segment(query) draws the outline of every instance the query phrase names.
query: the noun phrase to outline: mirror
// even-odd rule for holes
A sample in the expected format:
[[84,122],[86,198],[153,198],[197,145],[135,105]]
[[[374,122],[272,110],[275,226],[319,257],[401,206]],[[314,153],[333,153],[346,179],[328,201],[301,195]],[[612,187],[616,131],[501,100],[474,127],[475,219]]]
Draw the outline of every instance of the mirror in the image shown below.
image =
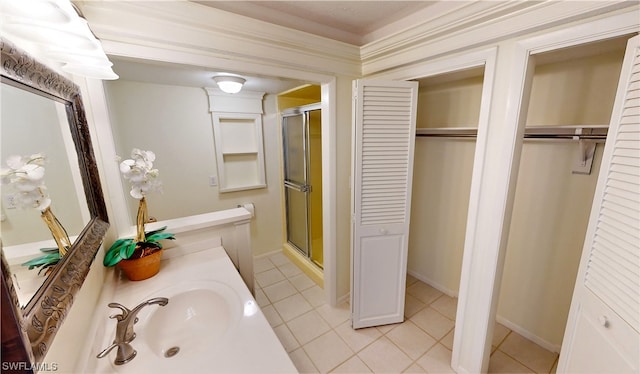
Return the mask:
[[[66,149],[75,149],[75,157],[70,157],[77,163],[69,162],[69,172],[82,180],[83,191],[78,192],[84,197],[81,204],[78,199],[58,203],[54,200],[59,198],[51,190],[52,206],[61,217],[69,211],[79,211],[81,223],[75,224],[73,232],[78,231],[70,250],[52,270],[25,306],[21,308],[16,291],[16,286],[3,248],[2,253],[1,301],[2,315],[2,362],[22,363],[26,369],[42,361],[71,306],[76,293],[81,287],[109,226],[108,219],[87,123],[79,88],[72,82],[35,60],[6,40],[0,38],[0,80],[2,85],[10,86],[9,90],[17,89],[54,103],[61,103],[48,108],[55,117],[50,126],[58,127],[58,112],[63,106],[73,147],[62,145]],[[39,221],[38,224],[27,224],[19,230],[29,230],[45,223]],[[17,154],[29,154],[30,149]],[[47,181],[52,177],[48,173]],[[19,112],[11,115],[19,116]]]
[[[90,218],[88,209],[82,186],[82,180],[64,104],[12,85],[3,81],[0,85],[0,150],[0,161],[3,167],[7,167],[7,160],[12,156],[43,154],[46,158],[44,163],[46,192],[52,200],[51,208],[73,242]],[[41,248],[56,248],[56,244],[47,225],[42,220],[38,209],[31,208],[23,209],[17,202],[18,190],[12,186],[3,185],[2,190],[0,235],[4,252],[14,279],[16,289],[21,306],[25,306],[46,278],[47,269],[37,268],[31,270],[22,264],[29,260],[42,256]]]

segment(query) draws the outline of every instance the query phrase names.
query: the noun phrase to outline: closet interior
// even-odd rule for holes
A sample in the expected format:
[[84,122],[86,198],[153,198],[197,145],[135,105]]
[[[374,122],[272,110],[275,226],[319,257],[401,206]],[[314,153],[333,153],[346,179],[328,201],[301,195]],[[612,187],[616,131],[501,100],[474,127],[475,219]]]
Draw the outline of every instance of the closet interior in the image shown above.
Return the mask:
[[475,134],[478,126],[484,76],[484,66],[420,79],[419,84],[413,182],[413,187],[408,256],[408,273],[450,296],[457,296],[459,287],[468,207],[475,148],[475,137],[462,134]]
[[[533,76],[524,96],[528,103],[525,131],[497,312],[498,322],[551,352],[559,352],[561,346],[601,160],[626,44],[628,36],[532,55],[529,62],[534,69]],[[482,91],[484,66],[472,69],[420,79],[409,244],[408,273],[451,296],[458,296],[472,173]],[[552,357],[546,371],[550,370],[556,357]]]
[[[561,131],[598,135],[560,139],[547,135],[531,139],[525,137],[523,144],[501,286],[497,315],[497,321],[551,351],[559,352],[561,346],[581,255],[604,147],[604,140],[610,119],[628,36],[532,55],[529,62],[534,68],[533,78],[523,97],[529,96],[525,135],[533,129],[550,133]],[[585,167],[591,157],[593,165]]]

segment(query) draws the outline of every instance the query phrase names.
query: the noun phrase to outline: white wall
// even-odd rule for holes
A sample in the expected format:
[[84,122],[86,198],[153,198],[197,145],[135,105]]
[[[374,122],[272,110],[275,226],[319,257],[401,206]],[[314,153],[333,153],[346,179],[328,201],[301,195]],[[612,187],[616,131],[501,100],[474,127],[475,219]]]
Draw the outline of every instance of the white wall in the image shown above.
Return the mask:
[[483,68],[476,68],[460,72],[456,72],[419,80],[419,97],[417,117],[417,128],[424,128],[445,127],[449,128],[470,127],[477,128],[480,109],[480,99],[482,94],[483,78]]
[[475,141],[465,139],[457,140],[439,139],[419,137],[416,139],[408,259],[408,272],[451,296],[457,295],[459,287],[468,207],[475,148]]
[[[154,193],[147,196],[149,215],[162,220],[203,213],[213,210],[218,188],[209,187],[209,175],[216,175],[216,169],[211,118],[208,111],[208,97],[203,89],[117,80],[105,82],[105,88],[117,154],[123,159],[129,158],[133,148],[153,151],[157,155],[153,166],[159,170],[159,178],[162,183],[162,193]],[[135,221],[138,201],[129,196],[129,185],[125,180],[123,187],[127,196],[132,226]]]
[[[240,204],[250,202],[255,204],[256,217],[252,223],[252,240],[253,254],[258,255],[279,249],[282,243],[280,176],[279,124],[276,109],[275,96],[267,95],[264,100],[263,131],[267,188],[233,192],[220,193],[217,186],[209,186],[210,176],[217,176],[213,128],[207,93],[203,88],[164,85],[120,80],[105,83],[105,87],[117,153],[123,158],[129,158],[132,148],[151,150],[157,155],[154,165],[159,171],[159,177],[163,185],[163,193],[150,194],[148,198],[149,215],[160,220],[165,220],[232,208]],[[137,200],[129,197],[128,206],[133,226],[137,208]],[[124,187],[127,195],[129,186],[125,183]]]
[[551,52],[536,58],[535,78],[531,90],[532,94],[527,119],[527,126],[562,125],[608,125],[613,104],[613,97],[620,73],[621,65],[627,38],[623,37],[598,43],[597,47],[583,47],[582,49],[588,51],[592,48],[599,48],[603,51],[595,55],[579,56],[580,49],[574,50],[575,57],[571,57],[571,52]]

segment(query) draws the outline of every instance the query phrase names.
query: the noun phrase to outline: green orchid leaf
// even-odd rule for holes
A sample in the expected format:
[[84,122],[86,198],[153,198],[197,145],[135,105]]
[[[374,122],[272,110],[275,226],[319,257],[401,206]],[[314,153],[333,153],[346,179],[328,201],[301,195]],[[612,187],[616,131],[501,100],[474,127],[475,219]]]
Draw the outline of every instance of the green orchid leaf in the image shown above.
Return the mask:
[[136,246],[136,241],[135,243],[132,239],[131,241],[121,247],[119,252],[122,259],[126,259],[130,258],[135,250]]
[[129,238],[128,238],[126,239],[119,239],[114,242],[109,249],[109,251],[114,250],[119,250],[120,247],[124,245],[126,245],[130,242],[134,240]]
[[39,250],[44,253],[50,253],[59,252],[59,248],[57,247],[52,247],[48,248],[40,248]]
[[171,233],[155,233],[155,234],[147,236],[146,241],[151,242],[157,242],[160,240],[166,239],[171,240],[175,240],[175,235]]
[[60,257],[59,253],[49,253],[51,254],[44,255],[30,260],[20,265],[28,266],[29,270],[45,265],[48,266],[54,265],[58,263],[61,257]]
[[113,266],[123,259],[129,258],[126,256],[129,251],[127,247],[132,246],[135,248],[135,244],[133,239],[117,239],[105,254],[105,257],[103,261],[103,266]]
[[23,266],[28,266],[30,271],[32,269],[35,267],[40,266],[46,263],[46,259],[45,261],[42,257],[37,257],[39,258],[32,259],[21,264]]
[[165,226],[158,229],[146,232],[145,231],[145,236],[151,236],[157,233],[159,233],[167,229],[167,226]]
[[48,263],[52,261],[56,261],[60,259],[60,257],[59,253],[49,253],[51,254],[44,255],[30,260],[22,264],[22,265],[26,266],[37,265],[35,266],[40,265]]
[[110,251],[120,252],[124,248],[128,246],[132,243],[133,243],[133,239],[128,239],[120,242],[117,245],[113,244],[109,250]]
[[120,255],[120,251],[108,251],[105,255],[105,257],[103,261],[103,265],[107,267],[113,266],[119,262],[122,258]]

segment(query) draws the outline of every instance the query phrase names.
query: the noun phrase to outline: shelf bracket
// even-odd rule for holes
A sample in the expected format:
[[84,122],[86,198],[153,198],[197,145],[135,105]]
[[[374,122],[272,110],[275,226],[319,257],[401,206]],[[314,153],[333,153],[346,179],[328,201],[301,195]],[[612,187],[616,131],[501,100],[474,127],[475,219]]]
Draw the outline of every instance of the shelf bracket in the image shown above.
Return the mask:
[[574,139],[578,140],[579,147],[574,165],[572,172],[574,174],[584,174],[589,175],[591,171],[597,143],[592,141],[581,139],[580,135],[585,135],[584,130],[590,133],[590,130],[580,128],[576,128]]

